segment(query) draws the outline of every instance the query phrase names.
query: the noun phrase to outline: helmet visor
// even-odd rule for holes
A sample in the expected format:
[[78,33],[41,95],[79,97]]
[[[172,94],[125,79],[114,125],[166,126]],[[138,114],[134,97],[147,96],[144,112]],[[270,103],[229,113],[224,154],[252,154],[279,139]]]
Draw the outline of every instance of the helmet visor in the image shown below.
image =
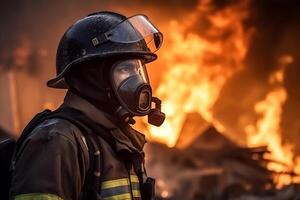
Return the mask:
[[161,46],[163,41],[163,36],[161,32],[150,22],[146,16],[142,15],[135,15],[122,22],[112,29],[105,33],[106,38],[111,41],[113,42],[120,43],[132,43],[144,40],[149,50],[153,53],[157,51]]
[[118,88],[121,84],[124,81],[128,79],[133,76],[139,76],[144,83],[149,83],[149,81],[145,65],[138,59],[133,59],[129,60],[126,60],[119,63],[114,67],[113,72],[113,81],[115,88]]

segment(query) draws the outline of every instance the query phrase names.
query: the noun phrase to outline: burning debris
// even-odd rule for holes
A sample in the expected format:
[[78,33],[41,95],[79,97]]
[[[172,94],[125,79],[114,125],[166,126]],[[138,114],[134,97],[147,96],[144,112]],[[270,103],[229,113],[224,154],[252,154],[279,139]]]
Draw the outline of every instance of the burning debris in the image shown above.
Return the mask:
[[[149,171],[148,172],[151,176],[160,177],[157,181],[159,198],[164,199],[170,199],[203,200],[210,199],[214,200],[239,199],[251,199],[255,200],[266,199],[275,199],[286,200],[295,199],[300,193],[300,187],[292,182],[289,187],[285,187],[281,189],[276,188],[277,184],[273,178],[274,175],[283,175],[270,170],[266,167],[270,163],[277,163],[264,157],[271,153],[266,146],[251,148],[243,147],[239,146],[220,133],[214,127],[210,127],[187,147],[183,149],[173,148],[169,148],[164,145],[156,143],[151,143],[147,150],[149,154],[154,156],[149,158],[147,163]],[[288,173],[286,171],[286,176],[293,178],[296,174],[292,172]],[[278,162],[277,164],[285,165]]]
[[[271,85],[273,85],[273,89],[268,93],[263,101],[259,102],[255,105],[255,111],[262,117],[257,122],[256,126],[247,126],[245,130],[248,135],[248,146],[259,145],[263,145],[268,144],[270,151],[269,157],[272,159],[277,160],[285,164],[284,165],[280,164],[280,165],[272,163],[268,164],[268,168],[275,171],[280,172],[290,171],[291,168],[300,166],[300,162],[297,160],[294,161],[294,154],[291,145],[283,145],[281,134],[281,130],[280,125],[281,120],[282,106],[287,99],[287,93],[285,89],[282,84],[284,80],[284,66],[272,74],[269,79]],[[291,183],[291,178],[288,176],[280,176],[278,182],[278,186],[286,185]],[[285,59],[288,65],[293,60],[288,57]]]
[[[270,198],[276,199],[276,194],[284,191],[285,187],[300,183],[298,175],[300,168],[300,159],[295,153],[294,146],[283,140],[281,127],[283,108],[289,97],[285,83],[285,70],[294,63],[294,57],[289,54],[278,54],[278,58],[273,58],[273,70],[252,90],[240,92],[248,93],[251,98],[239,99],[233,99],[233,110],[224,109],[223,114],[228,118],[234,113],[239,114],[238,106],[247,107],[247,113],[241,113],[234,122],[229,124],[214,112],[217,101],[222,102],[222,88],[236,75],[247,70],[245,60],[250,46],[249,44],[257,29],[246,24],[250,17],[249,8],[249,1],[237,1],[227,6],[216,8],[213,2],[208,0],[199,3],[197,9],[188,16],[186,21],[171,21],[169,28],[169,49],[162,55],[167,68],[155,93],[162,98],[163,103],[162,107],[167,116],[165,124],[158,128],[147,126],[149,140],[163,143],[170,147],[177,147],[181,149],[168,148],[161,146],[153,145],[160,152],[168,151],[163,162],[168,168],[165,172],[162,166],[150,165],[151,170],[162,169],[156,176],[161,177],[167,176],[165,180],[172,180],[167,183],[163,181],[159,184],[170,188],[161,191],[161,197],[172,196],[182,200],[185,192],[192,195],[207,195],[208,188],[200,189],[199,182],[203,181],[204,186],[210,182],[203,177],[207,171],[217,173],[212,175],[215,180],[212,185],[218,185],[218,191],[214,190],[214,198],[222,198],[231,184],[240,187],[239,193],[262,196],[267,192],[274,191]],[[193,133],[202,133],[207,124],[212,124],[215,128],[211,137],[219,138],[220,134],[216,134],[216,130],[226,136],[222,136],[225,141],[229,140],[234,141],[225,147],[212,143],[218,147],[215,152],[208,151],[206,143],[200,141],[206,137],[206,133],[198,138]],[[187,189],[195,192],[174,189],[179,184],[184,187],[183,182],[187,182]],[[189,121],[190,113],[196,114],[196,119]],[[196,143],[202,144],[204,148],[193,148]],[[173,163],[180,162],[174,166],[168,158],[176,159]],[[255,83],[255,75],[249,83]],[[175,177],[173,176],[174,172],[181,172]],[[169,166],[177,168],[169,171]],[[300,191],[293,191],[293,196]],[[232,88],[239,88],[238,84]],[[155,155],[162,154],[151,152]],[[202,155],[208,155],[208,158]]]

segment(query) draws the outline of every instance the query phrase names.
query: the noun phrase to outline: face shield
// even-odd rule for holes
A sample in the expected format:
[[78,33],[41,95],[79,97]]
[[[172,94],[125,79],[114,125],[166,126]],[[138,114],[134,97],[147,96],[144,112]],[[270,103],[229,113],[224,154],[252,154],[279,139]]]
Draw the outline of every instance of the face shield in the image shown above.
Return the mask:
[[145,15],[136,15],[126,19],[126,20],[120,23],[110,30],[106,32],[98,37],[92,40],[93,44],[96,45],[109,41],[117,43],[127,44],[134,43],[144,40],[146,44],[149,51],[153,53],[157,51],[161,47],[163,40],[163,36],[161,32],[151,23]]
[[149,112],[151,107],[151,103],[152,93],[145,65],[143,64],[141,60],[137,59],[129,59],[131,60],[126,60],[116,63],[112,68],[112,83],[115,93],[119,100],[122,106],[127,108],[130,112],[136,115],[145,115]]

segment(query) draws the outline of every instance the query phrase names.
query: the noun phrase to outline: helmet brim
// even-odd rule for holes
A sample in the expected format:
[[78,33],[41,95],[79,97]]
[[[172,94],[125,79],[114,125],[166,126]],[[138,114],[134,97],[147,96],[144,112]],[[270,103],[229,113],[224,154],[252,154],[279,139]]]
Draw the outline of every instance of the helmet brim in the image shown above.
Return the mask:
[[47,81],[47,86],[52,88],[63,89],[68,89],[68,86],[65,80],[65,76],[66,74],[70,69],[70,68],[74,67],[80,63],[87,61],[88,61],[105,58],[104,59],[117,57],[119,59],[123,57],[135,57],[143,59],[145,63],[148,63],[153,61],[157,59],[157,55],[153,53],[149,52],[128,51],[123,51],[121,52],[110,52],[98,54],[91,54],[87,55],[75,60],[66,66],[63,71],[54,78]]

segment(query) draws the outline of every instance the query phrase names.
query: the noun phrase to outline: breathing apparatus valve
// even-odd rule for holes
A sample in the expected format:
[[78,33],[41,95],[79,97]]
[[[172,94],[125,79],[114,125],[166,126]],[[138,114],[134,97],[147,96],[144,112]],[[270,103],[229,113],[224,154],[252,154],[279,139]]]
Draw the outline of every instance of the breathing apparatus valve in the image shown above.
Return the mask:
[[161,101],[160,99],[156,97],[152,97],[152,99],[151,101],[155,103],[155,108],[153,109],[151,109],[150,113],[148,115],[148,123],[158,127],[162,125],[165,119],[165,112],[164,114],[161,110]]

